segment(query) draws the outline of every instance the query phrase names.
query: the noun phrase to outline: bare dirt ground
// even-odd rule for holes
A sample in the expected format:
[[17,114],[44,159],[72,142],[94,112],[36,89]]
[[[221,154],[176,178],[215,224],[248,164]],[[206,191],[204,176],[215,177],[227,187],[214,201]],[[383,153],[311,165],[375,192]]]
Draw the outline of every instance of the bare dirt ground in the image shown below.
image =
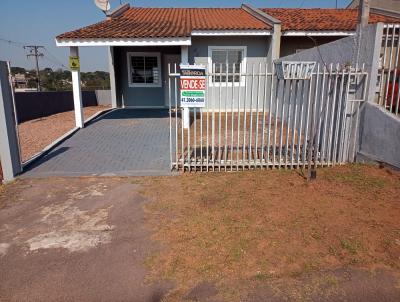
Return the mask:
[[[251,113],[209,112],[195,114],[191,114],[191,122],[189,131],[182,128],[182,121],[179,117],[176,121],[174,112],[172,121],[173,131],[177,130],[177,152],[178,158],[187,157],[190,149],[192,159],[200,155],[201,149],[205,155],[208,148],[210,159],[214,157],[218,160],[225,160],[234,159],[241,160],[249,158],[261,158],[261,149],[266,149],[269,142],[271,149],[274,143],[279,150],[281,144],[283,149],[294,146],[294,152],[298,145],[304,144],[304,135],[306,127],[305,123],[302,123],[300,133],[300,121],[296,121],[296,125],[292,122],[289,128],[286,122],[282,124],[281,120],[273,116],[269,116],[268,112]],[[279,140],[282,135],[282,144]]]
[[[146,205],[147,216],[156,234],[153,238],[167,247],[165,252],[154,255],[147,262],[154,278],[161,276],[175,281],[178,285],[169,295],[167,301],[181,301],[192,290],[205,282],[211,283],[219,294],[215,296],[224,301],[267,301],[296,300],[395,301],[400,299],[399,279],[400,267],[400,173],[391,170],[358,165],[318,170],[318,179],[310,185],[294,171],[264,171],[243,173],[186,175],[178,178],[165,178],[147,183],[141,194],[155,201]],[[210,295],[210,285],[206,291]]]
[[[18,127],[21,149],[21,154],[23,162],[24,162],[42,150],[48,145],[75,127],[75,122],[74,111],[69,111],[49,116],[21,123]],[[91,106],[83,108],[85,120],[94,114],[110,107],[102,106]]]
[[146,270],[143,264],[144,259],[159,249],[158,244],[149,239],[149,230],[144,227],[142,205],[145,201],[137,192],[138,186],[127,179],[109,178],[51,178],[19,181],[0,187],[0,301],[160,301],[171,286],[166,282],[144,284]]
[[308,184],[298,171],[258,171],[234,173],[201,173],[164,177],[104,178],[59,178],[23,179],[0,188],[0,301],[221,301],[400,301],[400,172],[374,166],[351,165],[318,170],[318,179]]

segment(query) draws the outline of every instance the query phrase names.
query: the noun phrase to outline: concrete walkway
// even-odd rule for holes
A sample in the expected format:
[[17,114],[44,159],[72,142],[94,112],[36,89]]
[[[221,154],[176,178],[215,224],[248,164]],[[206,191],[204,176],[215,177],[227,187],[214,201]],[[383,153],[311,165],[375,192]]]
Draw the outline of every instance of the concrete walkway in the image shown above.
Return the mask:
[[94,120],[85,128],[80,130],[49,153],[31,165],[21,177],[67,176],[114,175],[131,175],[135,176],[146,175],[170,175],[169,146],[169,127],[168,112],[164,110],[119,109],[110,112]]

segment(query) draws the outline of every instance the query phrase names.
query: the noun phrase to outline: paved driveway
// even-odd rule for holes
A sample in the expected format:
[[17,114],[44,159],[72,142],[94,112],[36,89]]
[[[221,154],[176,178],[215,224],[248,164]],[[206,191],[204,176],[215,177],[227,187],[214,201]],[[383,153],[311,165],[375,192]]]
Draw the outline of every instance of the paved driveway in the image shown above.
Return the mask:
[[93,121],[86,127],[80,130],[30,167],[23,175],[30,177],[55,176],[115,175],[163,175],[170,174],[169,149],[169,127],[168,112],[164,110],[151,110],[119,109],[110,112]]

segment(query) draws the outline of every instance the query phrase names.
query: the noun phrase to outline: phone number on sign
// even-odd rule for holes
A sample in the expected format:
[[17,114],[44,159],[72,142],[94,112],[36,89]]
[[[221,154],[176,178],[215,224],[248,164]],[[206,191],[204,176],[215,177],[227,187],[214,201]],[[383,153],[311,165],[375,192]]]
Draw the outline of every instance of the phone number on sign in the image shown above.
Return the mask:
[[183,90],[204,90],[206,86],[206,80],[204,79],[181,79],[180,82],[182,91]]

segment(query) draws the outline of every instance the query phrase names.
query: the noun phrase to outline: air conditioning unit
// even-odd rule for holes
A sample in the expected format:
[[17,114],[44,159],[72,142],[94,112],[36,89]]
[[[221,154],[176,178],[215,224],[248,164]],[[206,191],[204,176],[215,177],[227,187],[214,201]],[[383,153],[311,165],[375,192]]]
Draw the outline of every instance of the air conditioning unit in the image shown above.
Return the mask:
[[298,79],[296,80],[305,79],[310,79],[316,64],[316,62],[286,61],[278,61],[280,62],[275,62],[275,66],[277,75],[279,79]]

